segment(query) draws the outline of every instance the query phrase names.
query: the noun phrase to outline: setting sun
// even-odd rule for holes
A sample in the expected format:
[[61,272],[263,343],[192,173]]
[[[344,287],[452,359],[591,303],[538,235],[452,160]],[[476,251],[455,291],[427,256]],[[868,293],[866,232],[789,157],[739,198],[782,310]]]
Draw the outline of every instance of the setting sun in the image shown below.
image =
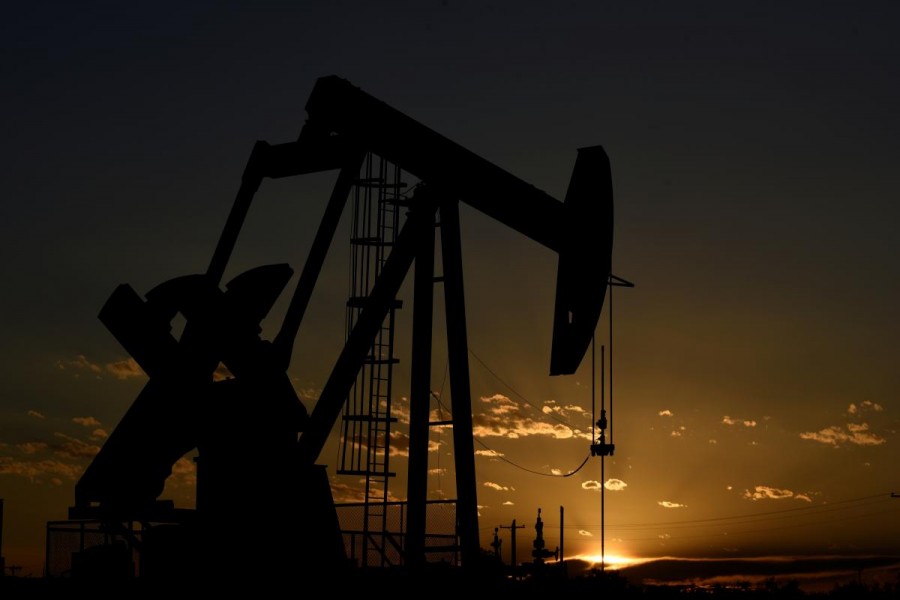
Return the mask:
[[651,559],[633,558],[618,554],[607,554],[602,557],[601,554],[586,554],[577,556],[574,559],[587,561],[594,566],[599,566],[605,562],[605,566],[612,570],[620,569],[629,566],[646,562]]

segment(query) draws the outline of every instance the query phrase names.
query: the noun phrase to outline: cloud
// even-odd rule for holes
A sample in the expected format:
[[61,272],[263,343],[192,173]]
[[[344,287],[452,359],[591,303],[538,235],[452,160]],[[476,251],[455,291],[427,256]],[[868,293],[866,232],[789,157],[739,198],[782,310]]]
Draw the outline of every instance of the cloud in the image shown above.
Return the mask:
[[683,436],[685,431],[686,431],[686,427],[684,426],[680,426],[679,428],[670,432],[670,436],[673,437],[681,437]]
[[391,456],[409,456],[409,438],[408,434],[397,431],[392,431],[390,434],[390,443],[389,448]]
[[582,529],[578,531],[578,534],[585,537],[593,537],[593,534],[589,531]]
[[332,480],[330,484],[334,500],[339,503],[365,502],[365,490],[357,486],[352,486],[348,484]]
[[504,454],[495,450],[489,449],[483,450],[476,450],[475,455],[479,456],[483,456],[491,458],[496,458],[503,457]]
[[510,487],[505,486],[489,481],[483,483],[483,487],[488,487],[495,490],[500,491],[515,491],[515,489]]
[[321,389],[313,387],[302,388],[296,391],[301,400],[305,400],[311,402],[317,401],[321,393]]
[[137,377],[145,377],[143,370],[133,358],[128,358],[107,363],[102,365],[89,359],[84,354],[80,354],[71,360],[61,360],[56,363],[57,367],[61,370],[72,370],[76,371],[74,376],[79,378],[82,372],[91,373],[100,380],[103,374],[109,374],[119,380],[125,380]]
[[220,362],[217,366],[213,373],[212,377],[214,382],[223,381],[227,380],[234,379],[234,375],[230,371],[224,364]]
[[103,428],[98,428],[93,430],[90,436],[92,440],[99,440],[108,438],[108,434]]
[[[393,402],[391,408],[391,417],[397,418],[398,422],[407,425],[410,423],[410,410],[408,400],[406,397],[401,397],[400,402]],[[430,421],[434,419],[429,419]]]
[[172,473],[169,479],[177,485],[196,485],[196,463],[190,458],[183,456],[176,461],[172,468]]
[[502,506],[513,506],[514,504],[514,502],[507,500],[502,503]]
[[667,508],[683,508],[687,506],[684,504],[668,501],[658,501],[657,504],[662,507]]
[[32,455],[43,450],[47,449],[48,444],[43,442],[27,442],[18,444],[16,446],[21,452],[27,455]]
[[620,491],[624,490],[627,486],[625,482],[619,479],[611,478],[605,482],[604,486],[607,490],[614,491]]
[[555,413],[563,417],[570,417],[573,413],[586,417],[590,419],[591,417],[583,408],[577,405],[560,406],[555,400],[551,400],[544,403],[544,405],[540,410],[545,414]]
[[[398,431],[391,431],[389,448],[390,456],[395,457],[409,457],[409,438],[408,434]],[[383,455],[384,443],[384,432],[380,432],[377,442],[377,451],[379,455]],[[428,446],[428,452],[436,452],[440,447],[440,443],[429,439]],[[360,448],[365,449],[368,444],[368,440],[364,438],[356,441]]]
[[76,417],[72,418],[72,422],[81,425],[85,427],[98,427],[102,424],[97,419],[91,416],[86,417]]
[[747,420],[735,419],[727,415],[722,418],[722,423],[730,426],[738,424],[742,425],[746,427],[756,427],[757,423],[755,420]]
[[519,411],[519,406],[510,398],[501,394],[494,394],[493,396],[485,397],[481,397],[481,402],[491,405],[488,409],[489,412],[496,415],[502,415]]
[[665,409],[658,412],[659,417],[660,416],[664,416],[669,417],[673,416],[673,412],[669,409]]
[[31,481],[39,483],[42,476],[60,476],[70,480],[75,480],[81,473],[81,467],[50,459],[38,461],[25,461],[17,460],[11,457],[0,457],[0,475],[15,475],[27,478]]
[[[330,485],[335,502],[340,503],[360,503],[365,501],[365,496],[364,479],[360,480],[359,485],[350,485],[335,478],[330,481]],[[383,490],[374,488],[370,490],[370,498],[380,499],[383,495]],[[399,500],[388,489],[388,500],[392,502]]]
[[[604,485],[605,489],[611,491],[621,491],[628,487],[626,483],[619,479],[609,478]],[[582,483],[581,487],[586,490],[600,491],[600,482],[593,480],[589,480]]]
[[70,458],[91,458],[99,452],[100,446],[92,445],[62,433],[57,432],[53,435],[63,440],[55,449],[55,453],[59,456]]
[[799,434],[801,439],[815,441],[824,444],[832,446],[836,448],[846,443],[862,446],[872,446],[884,444],[887,441],[882,437],[869,431],[869,427],[867,423],[851,423],[846,426],[846,431],[839,426],[828,427],[815,432],[803,432]]
[[551,474],[559,476],[563,474],[562,470],[557,468],[551,468]]
[[428,474],[431,475],[444,475],[447,473],[447,469],[442,467],[435,467],[437,468],[432,468],[428,469]]
[[125,359],[108,363],[105,366],[106,371],[113,375],[117,380],[125,380],[133,378],[146,376],[143,371],[136,361],[132,358]]
[[811,500],[806,494],[796,494],[792,491],[787,489],[782,489],[765,486],[755,486],[754,490],[745,490],[742,497],[755,501],[769,499],[779,500],[792,498],[811,502]]
[[44,414],[38,411],[34,410],[31,410],[27,411],[27,416],[42,420],[46,418]]
[[718,443],[716,439],[710,439],[709,438],[708,443],[714,445]]
[[880,405],[869,400],[864,400],[858,407],[855,403],[851,403],[846,412],[851,415],[855,415],[869,410],[877,412],[881,412],[884,408]]
[[481,398],[482,403],[489,405],[487,411],[473,416],[473,434],[477,437],[505,437],[511,439],[516,439],[529,436],[544,436],[556,439],[567,439],[580,438],[588,440],[592,438],[590,432],[572,428],[562,423],[551,423],[535,420],[530,416],[526,414],[526,408],[520,406],[507,397],[499,394],[493,396]]
[[[61,370],[74,369],[78,371],[85,371],[98,375],[103,372],[103,368],[98,364],[91,361],[84,355],[79,354],[73,360],[57,361],[57,367]],[[76,373],[75,377],[79,377],[79,373]]]

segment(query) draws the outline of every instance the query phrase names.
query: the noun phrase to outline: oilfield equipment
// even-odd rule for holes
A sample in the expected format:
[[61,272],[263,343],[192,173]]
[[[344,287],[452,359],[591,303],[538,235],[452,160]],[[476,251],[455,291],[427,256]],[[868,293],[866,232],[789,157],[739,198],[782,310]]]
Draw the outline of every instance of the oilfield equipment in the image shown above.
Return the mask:
[[[47,573],[120,574],[134,570],[147,577],[255,568],[266,572],[315,573],[366,566],[421,566],[450,552],[464,568],[479,562],[480,549],[459,212],[460,201],[558,254],[549,376],[574,374],[591,345],[612,276],[613,200],[609,160],[602,146],[579,148],[565,199],[560,201],[435,132],[337,76],[318,78],[306,105],[307,119],[296,141],[272,145],[260,140],[252,150],[235,200],[206,272],[173,278],[140,295],[127,283],[116,288],[98,315],[102,323],[148,375],[148,381],[76,485],[68,520],[48,523]],[[263,181],[325,171],[339,173],[278,332],[270,341],[261,337],[261,325],[294,273],[288,264],[269,264],[250,269],[222,285],[222,279],[254,196]],[[351,212],[351,292],[346,305],[347,337],[315,406],[308,412],[287,375],[297,335],[333,239],[349,202]],[[439,425],[451,425],[457,499],[442,504],[427,500],[428,444],[434,422],[429,421],[435,286],[443,286],[452,419]],[[387,493],[392,476],[389,446],[397,418],[392,409],[395,321],[398,291],[413,265],[407,500],[398,503]],[[320,453],[336,426],[340,432],[340,459],[335,472],[364,480],[365,497],[350,528],[339,515]],[[185,510],[159,498],[177,460],[196,452],[197,507]],[[449,511],[447,531],[432,530],[433,514]],[[180,313],[186,322],[179,338],[172,334],[172,321]],[[436,230],[440,229],[440,273],[435,274]],[[602,456],[612,453],[602,435],[594,451]],[[223,381],[213,375],[222,364],[234,376]],[[250,439],[235,445],[232,433],[239,430]],[[535,558],[551,556],[541,543]]]

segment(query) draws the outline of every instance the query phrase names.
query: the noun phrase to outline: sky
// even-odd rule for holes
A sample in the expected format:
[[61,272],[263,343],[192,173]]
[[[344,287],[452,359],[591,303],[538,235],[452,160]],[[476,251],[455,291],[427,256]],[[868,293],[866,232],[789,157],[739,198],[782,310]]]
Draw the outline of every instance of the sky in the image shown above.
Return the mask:
[[[2,555],[28,573],[41,574],[46,521],[64,519],[80,473],[148,380],[96,316],[116,285],[128,282],[140,295],[172,277],[205,271],[255,141],[293,142],[306,119],[304,105],[318,77],[335,74],[561,201],[579,148],[601,144],[610,157],[615,201],[613,273],[636,284],[613,291],[612,337],[608,302],[597,330],[597,381],[601,345],[612,350],[615,456],[586,461],[592,432],[591,357],[572,376],[548,376],[556,254],[463,204],[461,210],[481,543],[487,548],[495,527],[519,523],[519,558],[529,557],[537,509],[542,508],[548,546],[559,544],[559,507],[565,507],[565,554],[600,554],[600,487],[604,484],[605,548],[608,555],[700,557],[900,554],[900,482],[897,478],[900,374],[896,367],[900,281],[897,187],[900,182],[900,45],[894,32],[900,8],[889,2],[468,2],[456,0],[413,2],[50,2],[41,0],[6,11],[0,27],[3,201],[0,206],[2,356],[0,371],[0,496],[6,500]],[[336,174],[332,172],[263,183],[224,280],[253,266],[286,261],[300,272]],[[349,227],[345,218],[299,334],[288,373],[307,409],[312,410],[343,343]],[[408,393],[411,287],[403,286],[394,406],[400,419],[395,468],[405,474],[402,435]],[[434,432],[429,498],[454,497],[451,436]],[[166,496],[190,507],[196,474],[186,457],[168,482]],[[445,399],[446,346],[441,346],[442,303],[437,301],[432,388]],[[335,500],[350,500],[357,482],[334,476],[335,436],[319,460],[330,467]],[[264,337],[277,330],[283,302],[264,324]],[[403,499],[406,483],[398,477],[391,494]]]

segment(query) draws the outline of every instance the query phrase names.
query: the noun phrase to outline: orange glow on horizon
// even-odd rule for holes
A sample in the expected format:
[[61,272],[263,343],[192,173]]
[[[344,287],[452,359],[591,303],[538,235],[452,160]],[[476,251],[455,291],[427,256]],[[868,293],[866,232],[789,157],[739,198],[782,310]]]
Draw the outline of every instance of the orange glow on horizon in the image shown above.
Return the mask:
[[594,566],[598,566],[605,563],[605,567],[614,570],[641,563],[646,562],[651,559],[629,557],[621,554],[613,554],[607,553],[602,558],[600,554],[585,554],[572,557],[577,560],[582,560],[590,563]]

